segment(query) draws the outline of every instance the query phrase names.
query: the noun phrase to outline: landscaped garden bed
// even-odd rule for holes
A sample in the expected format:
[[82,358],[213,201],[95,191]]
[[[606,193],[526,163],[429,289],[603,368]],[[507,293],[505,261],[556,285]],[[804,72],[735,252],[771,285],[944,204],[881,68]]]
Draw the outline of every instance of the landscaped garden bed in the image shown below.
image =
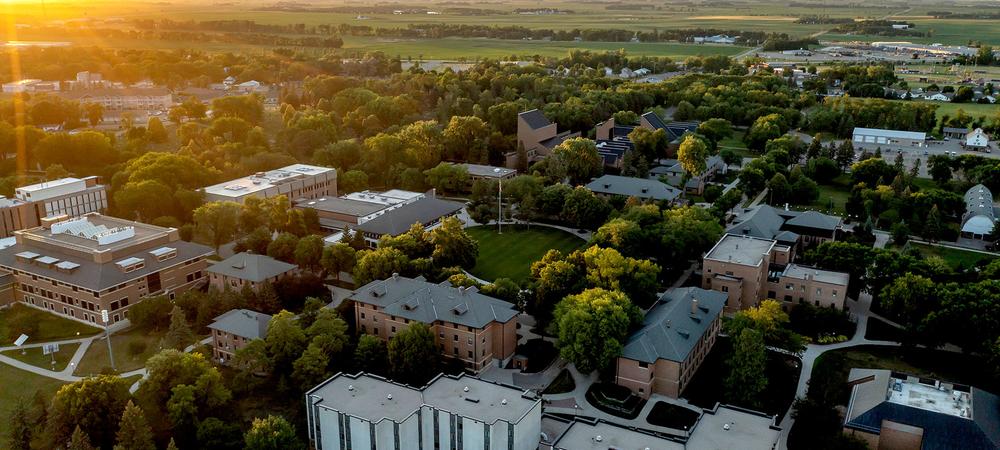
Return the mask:
[[647,400],[641,397],[635,395],[626,387],[610,383],[594,383],[586,393],[586,398],[589,403],[598,409],[609,414],[627,419],[634,419],[639,415]]

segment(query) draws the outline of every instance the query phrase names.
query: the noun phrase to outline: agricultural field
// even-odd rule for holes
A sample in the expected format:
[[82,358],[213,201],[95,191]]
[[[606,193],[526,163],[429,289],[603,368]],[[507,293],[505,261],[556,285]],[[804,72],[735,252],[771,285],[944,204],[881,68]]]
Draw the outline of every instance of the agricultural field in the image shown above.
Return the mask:
[[931,33],[930,37],[900,36],[853,35],[828,33],[823,35],[823,41],[861,41],[865,42],[880,41],[904,41],[928,44],[939,43],[947,45],[967,45],[972,41],[981,41],[988,44],[1000,45],[1000,30],[995,21],[985,20],[964,20],[927,18],[917,19],[910,19],[900,16],[892,19],[909,21],[915,25],[914,29]]
[[[922,100],[910,100],[915,101],[931,103],[937,105],[936,116],[939,122],[946,115],[952,117],[956,116],[959,109],[974,117],[981,117],[988,121],[996,116],[1000,111],[1000,104],[957,103],[928,101]],[[893,100],[902,102],[908,100]]]

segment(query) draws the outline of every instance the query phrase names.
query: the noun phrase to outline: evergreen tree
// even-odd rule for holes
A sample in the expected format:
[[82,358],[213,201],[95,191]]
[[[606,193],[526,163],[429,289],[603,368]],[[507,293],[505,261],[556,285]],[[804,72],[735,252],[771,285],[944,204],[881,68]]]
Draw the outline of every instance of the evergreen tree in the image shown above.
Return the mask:
[[179,450],[173,438],[171,438],[166,449],[167,450]]
[[70,442],[66,450],[97,450],[91,443],[88,435],[78,426],[77,426],[71,436]]
[[162,347],[177,350],[182,350],[194,341],[194,335],[189,326],[183,311],[180,307],[175,305],[171,311],[170,326],[162,341]]
[[734,339],[733,352],[728,363],[730,372],[725,381],[728,400],[737,405],[753,408],[759,408],[762,394],[767,387],[768,381],[765,375],[766,359],[766,350],[763,337],[760,332],[750,328],[746,328]]
[[33,431],[28,415],[28,410],[27,406],[23,400],[20,399],[15,402],[13,410],[10,415],[6,435],[12,450],[30,450]]
[[116,450],[156,450],[151,429],[141,409],[129,401],[124,410],[119,426],[119,430],[117,434],[117,443],[114,448]]
[[933,242],[934,242],[941,238],[944,230],[944,226],[938,206],[935,204],[928,214],[924,227],[922,236]]

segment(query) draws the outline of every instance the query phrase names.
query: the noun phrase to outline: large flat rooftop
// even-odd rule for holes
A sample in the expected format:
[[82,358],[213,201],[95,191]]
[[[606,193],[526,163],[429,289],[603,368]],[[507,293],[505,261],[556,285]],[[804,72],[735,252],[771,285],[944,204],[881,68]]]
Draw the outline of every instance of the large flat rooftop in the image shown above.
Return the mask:
[[[618,425],[605,422],[599,422],[592,424],[581,421],[576,421],[558,438],[553,447],[559,450],[586,450],[631,449],[642,450],[646,449],[665,450],[685,450],[685,444]],[[741,448],[738,446],[729,448]]]
[[331,168],[302,164],[294,164],[289,166],[265,172],[261,172],[244,177],[203,188],[205,193],[218,196],[238,198],[257,192],[294,181],[301,180],[307,177],[318,175],[335,170]]
[[765,254],[769,254],[775,243],[773,240],[764,239],[748,236],[742,236],[731,234],[726,234],[721,238],[705,257],[707,259],[751,266],[759,266],[762,262]]
[[771,450],[779,439],[780,429],[772,426],[774,422],[773,418],[762,414],[745,411],[725,406],[721,406],[713,413],[706,411],[692,430],[686,448],[688,450],[718,450],[731,449],[754,450]]
[[971,418],[972,410],[972,399],[970,393],[944,388],[940,388],[920,383],[908,382],[908,380],[892,377],[889,384],[888,402],[963,418]]
[[43,242],[60,247],[66,247],[74,250],[95,251],[117,250],[163,236],[170,232],[169,229],[94,213],[51,224],[51,226],[43,226],[17,232],[21,234],[26,240]]
[[447,411],[467,417],[475,418],[486,423],[493,423],[500,420],[515,424],[533,407],[537,400],[523,397],[524,392],[518,389],[485,381],[472,377],[464,376],[460,378],[440,377],[423,390],[424,402],[438,409]]
[[422,395],[418,390],[377,377],[368,375],[353,376],[347,375],[339,375],[325,382],[309,393],[310,396],[320,398],[319,405],[373,422],[378,422],[384,418],[399,422],[415,412],[423,403]]
[[803,280],[814,280],[819,282],[844,286],[848,285],[850,277],[848,273],[837,272],[819,269],[813,267],[803,266],[795,264],[789,264],[783,272],[783,276]]

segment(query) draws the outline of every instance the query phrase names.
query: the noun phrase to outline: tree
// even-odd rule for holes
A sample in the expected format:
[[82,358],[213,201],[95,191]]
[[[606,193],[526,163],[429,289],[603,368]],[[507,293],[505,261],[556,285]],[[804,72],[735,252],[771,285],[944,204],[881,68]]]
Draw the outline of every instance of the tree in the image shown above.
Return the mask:
[[86,116],[91,126],[96,126],[103,121],[103,117],[104,109],[102,104],[94,102],[90,103],[86,103],[84,107]]
[[117,450],[156,450],[151,429],[141,409],[129,401],[125,407],[122,414],[117,435],[117,443],[114,448]]
[[27,406],[23,399],[19,398],[14,404],[9,416],[7,428],[5,435],[10,446],[11,450],[31,450],[31,444],[33,432],[33,424],[29,422],[28,411]]
[[357,258],[356,251],[348,245],[343,243],[335,243],[335,244],[324,247],[320,263],[324,270],[331,273],[339,280],[341,272],[352,272],[357,262]]
[[307,235],[299,240],[294,252],[294,259],[296,264],[305,269],[314,270],[320,267],[325,245],[323,238],[317,235]]
[[589,373],[594,370],[602,370],[608,368],[621,353],[629,328],[641,319],[642,313],[622,292],[593,288],[576,295],[568,296],[556,306],[554,316],[561,356],[574,363],[582,373]]
[[705,171],[708,154],[708,150],[704,142],[699,138],[693,135],[686,135],[679,147],[677,156],[680,164],[685,172],[685,181],[701,175]]
[[439,372],[438,363],[439,353],[432,330],[425,324],[421,322],[412,322],[409,326],[397,333],[388,343],[388,358],[391,377],[395,379],[414,386],[421,386]]
[[575,227],[582,228],[594,229],[600,226],[605,220],[611,208],[604,200],[598,197],[591,191],[582,186],[578,186],[566,195],[561,214],[562,218]]
[[362,286],[374,280],[383,279],[387,279],[395,273],[404,273],[409,269],[410,263],[409,258],[398,249],[389,247],[363,251],[358,253],[358,260],[354,270],[354,276],[355,282],[358,286]]
[[118,429],[117,423],[129,399],[128,382],[116,376],[101,375],[62,386],[53,398],[49,409],[46,433],[48,440],[49,448],[60,447],[71,438],[72,433],[78,426],[88,435],[95,446],[103,448],[111,448],[114,442],[114,431]]
[[189,427],[205,414],[220,409],[231,400],[232,394],[226,386],[219,371],[214,367],[200,353],[185,353],[167,348],[147,360],[147,377],[136,393],[136,397],[145,408],[144,413],[150,417],[150,423],[159,424],[167,424],[177,433],[185,433],[194,432]]
[[51,164],[46,168],[45,173],[45,179],[50,181],[68,177],[70,175],[68,171],[60,164]]
[[330,365],[330,354],[325,351],[321,345],[314,341],[308,345],[306,349],[299,358],[294,361],[293,365],[292,378],[297,381],[303,391],[307,390],[314,386],[329,376],[328,366]]
[[769,203],[780,204],[789,200],[792,193],[792,188],[784,175],[780,173],[776,173],[767,184],[770,199]]
[[354,356],[355,365],[360,369],[366,372],[384,376],[388,374],[388,351],[385,342],[377,337],[363,333],[359,338],[355,349]]
[[292,425],[282,417],[271,415],[265,418],[254,418],[251,427],[244,437],[244,450],[302,450],[306,447],[299,440]]
[[889,285],[883,288],[879,296],[879,302],[898,319],[906,328],[911,339],[917,338],[920,330],[920,324],[927,315],[939,309],[939,293],[936,285],[931,279],[910,273],[905,273],[897,278]]
[[744,137],[747,147],[758,152],[763,151],[767,141],[780,137],[785,132],[783,126],[783,120],[779,114],[769,114],[756,119]]
[[440,267],[451,267],[455,266],[470,269],[475,266],[478,255],[478,242],[472,239],[464,230],[461,222],[455,217],[448,217],[443,220],[440,226],[431,231],[431,240],[434,245],[433,258],[435,263]]
[[754,329],[746,328],[735,338],[732,355],[729,359],[728,364],[730,370],[725,382],[728,400],[738,405],[754,408],[759,408],[761,401],[761,396],[766,388],[768,383],[765,373],[767,358],[764,340],[762,334]]
[[199,423],[196,435],[197,441],[202,448],[224,450],[238,450],[242,448],[243,440],[239,424],[233,423],[228,423],[214,417],[209,417]]
[[193,215],[195,224],[198,230],[206,235],[217,253],[221,245],[233,240],[238,229],[241,206],[235,202],[209,202],[195,209]]
[[287,311],[282,311],[272,317],[264,340],[268,354],[275,369],[279,373],[286,373],[291,367],[293,362],[301,355],[307,344],[307,336],[295,319],[294,315]]
[[620,218],[615,218],[601,226],[593,235],[591,239],[591,244],[603,247],[613,248],[625,255],[634,257],[642,255],[644,234],[642,229],[636,222]]
[[429,169],[424,172],[427,184],[442,192],[443,194],[450,193],[452,194],[460,192],[465,189],[469,179],[468,169],[463,165],[460,165],[442,162],[433,168]]
[[289,233],[280,233],[267,247],[267,255],[275,259],[287,262],[291,262],[295,260],[295,253],[298,247],[299,238],[293,234]]
[[557,179],[568,178],[572,186],[587,182],[592,178],[600,175],[603,167],[603,159],[599,156],[595,142],[589,139],[577,137],[564,141],[554,148],[552,154],[548,160],[550,176]]
[[641,158],[647,164],[660,158],[666,155],[670,140],[665,131],[666,130],[659,129],[652,131],[644,127],[635,127],[628,135],[629,140],[633,143],[633,147],[635,151]]
[[[67,450],[97,450],[91,443],[89,436],[78,426],[77,426],[71,436]],[[30,447],[23,447],[26,449],[30,449]]]
[[368,188],[369,184],[369,179],[368,174],[360,170],[350,170],[338,175],[338,191],[342,194],[347,194],[364,190]]
[[938,205],[936,203],[931,209],[924,225],[922,236],[931,241],[934,242],[940,239],[943,235],[945,228]]
[[699,134],[705,137],[709,144],[713,153],[717,152],[719,142],[724,139],[732,136],[732,125],[728,120],[719,118],[713,118],[700,123],[697,130]]
[[180,307],[175,305],[172,309],[170,315],[170,326],[162,341],[161,347],[178,350],[184,350],[184,348],[195,340],[193,333],[188,325],[184,312]]
[[147,122],[147,133],[151,141],[157,143],[165,143],[168,139],[168,134],[166,129],[160,119],[154,116],[150,116]]

